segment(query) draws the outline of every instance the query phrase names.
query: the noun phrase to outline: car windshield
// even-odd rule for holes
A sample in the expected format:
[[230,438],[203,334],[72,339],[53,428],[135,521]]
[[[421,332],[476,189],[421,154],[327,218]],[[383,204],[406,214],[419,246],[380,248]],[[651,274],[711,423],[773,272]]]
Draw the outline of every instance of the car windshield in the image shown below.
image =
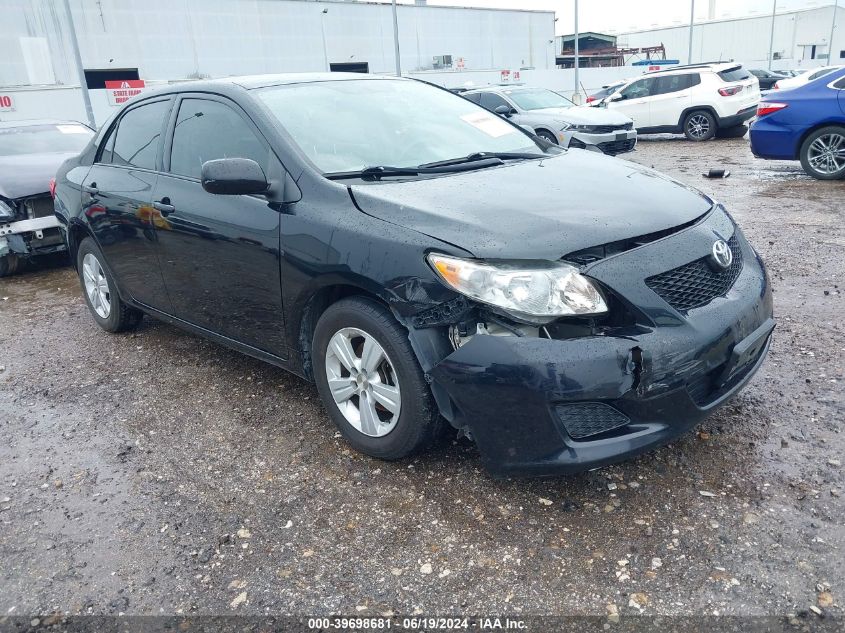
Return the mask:
[[544,156],[539,146],[519,128],[463,98],[444,90],[411,80],[362,79],[327,81],[277,86],[256,90],[259,97],[316,167],[325,173],[348,172],[376,166],[410,167],[462,157],[481,152],[490,153],[529,152]]
[[565,108],[574,107],[573,103],[564,97],[552,91],[543,89],[522,89],[503,92],[523,110],[535,110],[547,108]]
[[13,156],[30,154],[79,152],[83,149],[94,134],[90,129],[80,124],[70,123],[66,124],[48,124],[28,125],[0,129],[0,156]]

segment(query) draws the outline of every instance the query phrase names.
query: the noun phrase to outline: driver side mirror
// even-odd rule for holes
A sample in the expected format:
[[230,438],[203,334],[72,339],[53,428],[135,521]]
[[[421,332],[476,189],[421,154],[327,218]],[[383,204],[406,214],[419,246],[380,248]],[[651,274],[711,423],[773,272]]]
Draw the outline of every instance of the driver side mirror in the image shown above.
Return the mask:
[[265,193],[269,186],[265,175],[261,167],[254,160],[243,158],[225,158],[204,162],[201,169],[201,181],[203,189],[212,194],[229,195],[245,195]]
[[623,100],[627,98],[623,93],[615,93],[608,98],[608,101],[612,102],[619,101]]
[[494,112],[502,116],[509,117],[515,113],[514,109],[506,105],[500,105],[495,108]]

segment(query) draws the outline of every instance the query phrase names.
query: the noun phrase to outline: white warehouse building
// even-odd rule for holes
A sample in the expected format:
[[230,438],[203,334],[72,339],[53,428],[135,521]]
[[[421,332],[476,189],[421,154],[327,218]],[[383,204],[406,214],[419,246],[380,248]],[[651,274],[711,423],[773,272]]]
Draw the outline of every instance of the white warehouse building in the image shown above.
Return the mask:
[[[396,67],[391,3],[316,0],[69,0],[97,122],[101,124],[110,111],[103,84],[107,80],[139,78],[154,83],[250,74],[335,70],[393,73]],[[554,12],[429,6],[419,2],[397,7],[402,73],[437,69],[453,71],[555,69]],[[0,120],[56,116],[84,119],[68,21],[63,0],[1,0],[0,13]]]
[[[845,7],[836,8],[832,3],[828,6],[780,12],[775,15],[772,63],[772,69],[788,69],[845,63]],[[747,17],[700,20],[694,24],[692,62],[727,60],[739,61],[750,67],[767,68],[772,30],[772,15],[757,15]],[[664,44],[668,58],[687,62],[689,43],[689,24],[672,27],[617,33],[617,44],[621,47],[638,47]],[[830,36],[834,22],[834,11],[837,11],[831,56]]]

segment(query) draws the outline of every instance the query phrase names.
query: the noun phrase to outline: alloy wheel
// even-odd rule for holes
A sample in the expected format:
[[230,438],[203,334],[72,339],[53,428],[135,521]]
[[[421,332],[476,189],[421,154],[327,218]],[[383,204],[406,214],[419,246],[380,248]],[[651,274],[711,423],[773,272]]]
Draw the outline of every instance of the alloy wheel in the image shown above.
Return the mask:
[[811,167],[819,173],[828,175],[837,173],[845,168],[845,136],[837,133],[829,133],[818,137],[809,145],[807,159]]
[[702,138],[706,137],[710,130],[710,122],[708,118],[701,114],[697,114],[690,117],[687,123],[687,128],[689,135],[695,138]]
[[111,311],[111,300],[110,291],[106,277],[102,267],[97,258],[91,252],[84,255],[82,267],[83,279],[85,290],[91,305],[96,314],[102,318],[107,319]]
[[325,366],[329,389],[338,408],[350,425],[363,434],[372,437],[383,437],[393,430],[399,418],[401,406],[401,395],[398,378],[393,364],[384,349],[373,336],[357,328],[344,328],[332,335],[327,348]]

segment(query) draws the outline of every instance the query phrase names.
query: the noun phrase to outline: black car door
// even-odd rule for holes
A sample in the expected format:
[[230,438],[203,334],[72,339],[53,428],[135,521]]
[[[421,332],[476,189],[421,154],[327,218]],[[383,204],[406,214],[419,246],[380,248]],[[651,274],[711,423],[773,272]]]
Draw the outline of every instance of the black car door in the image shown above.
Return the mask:
[[111,127],[102,143],[95,161],[83,183],[85,212],[89,224],[121,291],[140,303],[168,312],[170,306],[156,255],[151,202],[163,145],[162,141],[170,113],[172,98],[166,98],[144,102],[125,111]]
[[184,95],[178,100],[171,118],[164,154],[165,173],[160,174],[152,200],[159,218],[155,225],[157,247],[166,287],[172,300],[172,315],[193,324],[278,356],[286,356],[280,274],[280,214],[275,205],[262,196],[228,196],[207,193],[200,184],[201,165],[208,160],[226,158],[250,158],[260,165],[269,179],[278,176],[282,168],[263,136],[240,108],[225,98],[208,95]]

